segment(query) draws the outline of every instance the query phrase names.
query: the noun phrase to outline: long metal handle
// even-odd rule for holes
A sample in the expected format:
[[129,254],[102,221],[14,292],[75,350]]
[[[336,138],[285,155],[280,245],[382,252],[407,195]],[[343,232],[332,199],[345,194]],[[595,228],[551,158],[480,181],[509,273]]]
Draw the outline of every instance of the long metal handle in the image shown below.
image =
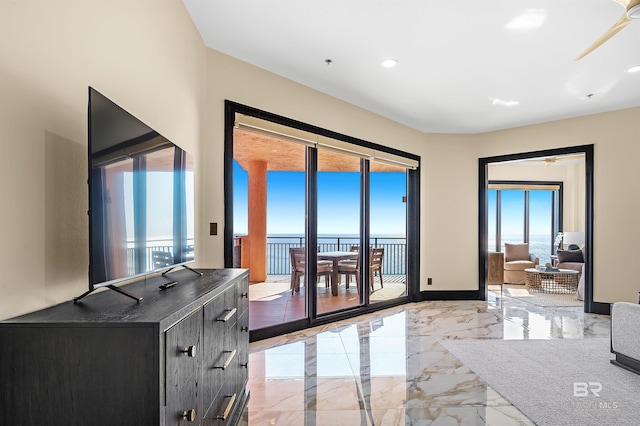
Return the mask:
[[236,313],[237,312],[237,308],[232,308],[234,309],[229,310],[225,316],[221,318],[219,318],[215,321],[222,322],[226,322],[230,320]]
[[234,404],[236,399],[236,393],[232,394],[234,395],[226,396],[231,398],[223,414],[219,416],[216,417],[216,419],[225,421],[229,415]]
[[222,366],[215,366],[212,368],[217,369],[221,369],[225,370],[229,365],[235,356],[237,351],[237,350],[234,349],[230,354],[225,362]]

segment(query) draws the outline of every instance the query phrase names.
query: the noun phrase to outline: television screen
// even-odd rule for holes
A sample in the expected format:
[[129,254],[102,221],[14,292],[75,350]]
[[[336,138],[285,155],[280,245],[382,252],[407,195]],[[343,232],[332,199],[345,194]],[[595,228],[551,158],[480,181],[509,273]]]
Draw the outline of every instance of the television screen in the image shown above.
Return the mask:
[[194,260],[194,185],[193,160],[188,153],[90,87],[88,114],[89,136],[88,146],[89,152],[90,281],[89,290],[158,271],[165,270]]

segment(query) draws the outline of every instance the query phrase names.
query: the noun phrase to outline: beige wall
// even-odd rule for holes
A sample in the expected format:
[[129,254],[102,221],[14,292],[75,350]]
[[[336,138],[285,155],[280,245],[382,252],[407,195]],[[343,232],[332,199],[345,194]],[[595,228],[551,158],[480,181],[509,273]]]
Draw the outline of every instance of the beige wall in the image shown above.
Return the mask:
[[640,132],[637,123],[640,118],[640,107],[618,111],[477,135],[477,140],[482,148],[480,156],[485,157],[561,147],[594,144],[594,266],[594,301],[601,302],[628,301],[637,302],[639,287],[635,267],[640,250],[637,243],[640,239],[640,227],[635,225],[640,207],[640,197],[638,186],[640,179]]
[[[425,149],[428,151],[423,162],[421,199],[422,203],[421,220],[421,290],[437,291],[450,290],[478,290],[478,284],[478,148],[473,135],[427,135]],[[433,279],[431,287],[426,285],[428,276]]]
[[196,155],[199,149],[201,112],[203,100],[205,48],[181,1],[138,0],[125,2],[61,1],[0,1],[0,142],[4,160],[0,172],[2,208],[0,212],[1,234],[0,318],[5,318],[69,300],[88,288],[87,151],[87,87],[91,85],[142,120]]
[[585,162],[582,160],[577,162],[566,163],[562,161],[548,165],[537,163],[525,162],[516,164],[512,163],[493,163],[488,166],[488,180],[546,181],[563,182],[563,230],[568,231],[585,231]]
[[[477,290],[477,202],[478,157],[589,143],[596,143],[596,176],[595,293],[597,301],[636,300],[635,272],[625,265],[634,265],[639,230],[631,225],[640,206],[634,185],[639,181],[638,109],[481,135],[443,135],[422,133],[221,54],[205,49],[180,0],[138,0],[134,2],[34,1],[27,2],[0,2],[0,140],[3,147],[1,233],[0,318],[6,318],[70,299],[87,289],[86,114],[87,88],[90,84],[133,114],[194,154],[196,158],[196,240],[197,266],[218,267],[223,265],[223,235],[208,236],[208,222],[223,224],[223,105],[228,99],[352,136],[404,150],[421,156],[421,290]],[[426,287],[426,277],[433,277],[433,286]]]
[[[466,238],[477,242],[476,210],[456,208],[463,198],[477,206],[477,162],[476,147],[471,136],[459,135],[427,135],[316,91],[214,51],[209,51],[207,61],[207,103],[204,123],[200,183],[205,192],[203,196],[203,221],[224,224],[223,182],[224,99],[230,100],[354,137],[404,150],[422,156],[421,191],[422,204],[421,261],[422,272],[421,287],[426,290],[426,276],[433,277],[433,285],[427,289],[477,289],[477,243],[463,247],[461,255],[470,257],[469,267],[452,274],[449,259],[441,259],[442,250],[459,250],[459,240],[450,238],[451,232],[463,232]],[[202,239],[198,255],[201,266],[218,267],[223,266],[223,236],[206,236]]]

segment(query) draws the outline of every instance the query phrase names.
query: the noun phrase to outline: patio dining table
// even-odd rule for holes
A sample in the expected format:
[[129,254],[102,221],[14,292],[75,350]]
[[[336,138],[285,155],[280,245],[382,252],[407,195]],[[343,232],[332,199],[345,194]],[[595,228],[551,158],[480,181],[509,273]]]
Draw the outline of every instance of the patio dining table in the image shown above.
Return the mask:
[[359,254],[358,252],[346,251],[330,251],[328,252],[320,252],[316,255],[318,260],[329,260],[333,261],[333,266],[331,280],[331,292],[333,296],[338,296],[338,284],[339,278],[338,265],[341,260],[354,260],[358,258]]

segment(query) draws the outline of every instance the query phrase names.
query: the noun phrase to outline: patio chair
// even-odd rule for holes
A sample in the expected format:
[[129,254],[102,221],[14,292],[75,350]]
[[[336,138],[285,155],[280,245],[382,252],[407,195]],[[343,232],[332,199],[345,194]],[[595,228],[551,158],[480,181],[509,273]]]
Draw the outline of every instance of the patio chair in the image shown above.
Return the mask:
[[383,288],[382,269],[383,260],[384,254],[384,248],[372,248],[370,256],[370,281],[372,290],[373,292],[374,277],[377,272],[380,279],[381,288]]
[[162,251],[158,250],[153,250],[152,255],[153,269],[156,270],[164,268],[169,266],[173,264],[174,260],[173,255],[169,252]]
[[[299,292],[300,288],[300,278],[305,275],[305,258],[306,256],[304,247],[289,248],[291,268],[291,291],[293,295],[294,292]],[[320,260],[317,263],[317,278],[319,282],[321,276],[325,276],[325,286],[330,287],[330,281],[333,270],[332,261]]]
[[[343,260],[340,260],[339,263],[341,265],[354,265],[358,262],[357,261],[356,259],[347,259]],[[359,252],[359,245],[351,245],[349,251],[352,252]]]
[[[376,272],[380,279],[381,288],[383,288],[382,267],[384,252],[384,248],[371,248],[369,258],[369,280],[372,292],[374,289],[374,279]],[[355,263],[340,263],[338,269],[339,274],[345,274],[346,285],[348,288],[350,277],[350,275],[354,275],[356,280],[356,285],[359,292],[360,271],[361,267],[360,256]]]

